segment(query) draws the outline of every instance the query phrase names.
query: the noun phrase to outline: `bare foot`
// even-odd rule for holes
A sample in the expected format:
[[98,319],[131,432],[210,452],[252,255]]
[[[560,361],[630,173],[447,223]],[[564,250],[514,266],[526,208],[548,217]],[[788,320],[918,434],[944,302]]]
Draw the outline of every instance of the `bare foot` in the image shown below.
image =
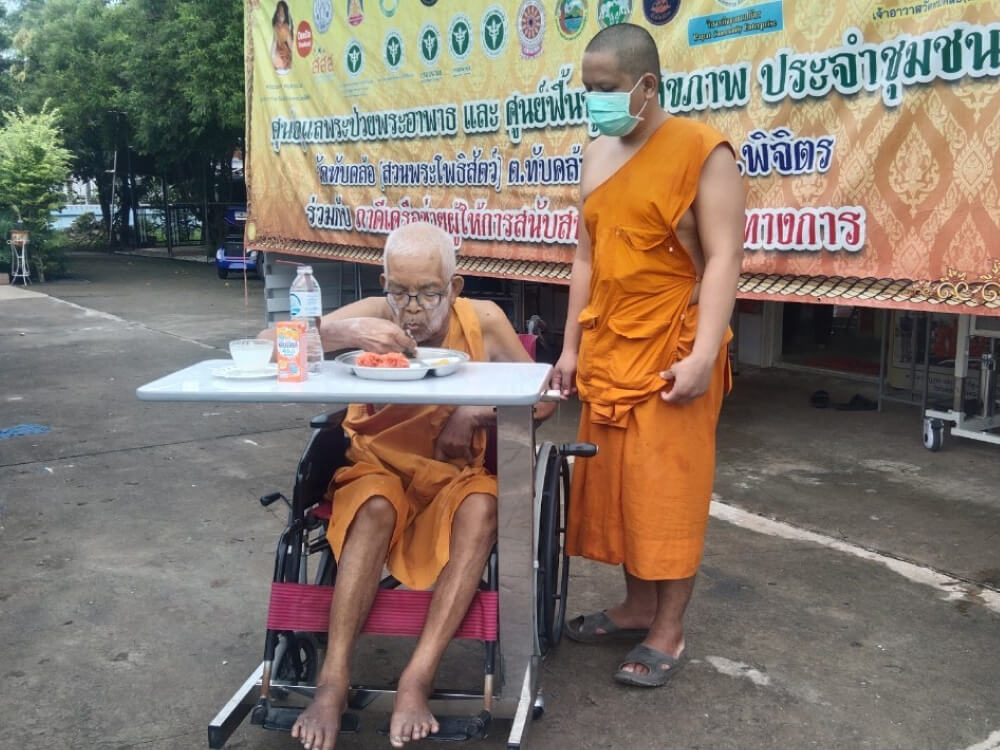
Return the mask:
[[347,679],[334,684],[326,684],[318,686],[313,701],[299,716],[291,731],[291,736],[300,740],[305,750],[333,750],[339,733],[341,717],[346,705]]
[[409,740],[420,740],[439,730],[439,725],[429,708],[428,699],[431,686],[418,680],[407,679],[404,675],[400,680],[396,693],[390,724],[389,739],[393,747],[401,749]]

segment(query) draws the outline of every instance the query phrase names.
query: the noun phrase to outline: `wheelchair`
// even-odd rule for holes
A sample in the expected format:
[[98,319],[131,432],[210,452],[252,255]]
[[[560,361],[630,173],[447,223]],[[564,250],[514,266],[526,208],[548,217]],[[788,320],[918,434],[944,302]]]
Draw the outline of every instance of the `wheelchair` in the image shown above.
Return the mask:
[[[269,730],[289,731],[315,692],[315,682],[322,660],[337,564],[325,536],[331,507],[325,496],[334,471],[345,465],[349,438],[341,427],[346,411],[337,411],[311,419],[312,432],[298,465],[291,499],[277,492],[259,498],[264,507],[283,500],[288,506],[288,521],[277,542],[262,663],[208,725],[208,743],[213,750],[222,748],[238,725],[249,715],[251,723]],[[433,691],[429,702],[441,728],[429,740],[458,741],[486,738],[494,718],[513,720],[507,748],[519,748],[525,727],[524,706],[530,700],[530,718],[538,719],[544,711],[544,701],[536,683],[520,685],[517,674],[505,674],[498,615],[502,590],[513,590],[501,584],[497,545],[493,548],[479,590],[455,636],[483,642],[482,689]],[[533,595],[532,660],[546,657],[560,644],[565,619],[569,561],[564,549],[571,458],[596,455],[596,445],[544,443],[534,446],[533,507]],[[388,575],[381,581],[376,599],[362,633],[396,636],[419,636],[430,599],[430,592],[402,590],[398,581]],[[351,685],[340,733],[360,731],[360,711],[390,714],[394,692],[390,686]],[[496,434],[491,433],[487,449],[487,467],[496,473]],[[500,690],[520,697],[514,712],[510,700],[499,701]]]

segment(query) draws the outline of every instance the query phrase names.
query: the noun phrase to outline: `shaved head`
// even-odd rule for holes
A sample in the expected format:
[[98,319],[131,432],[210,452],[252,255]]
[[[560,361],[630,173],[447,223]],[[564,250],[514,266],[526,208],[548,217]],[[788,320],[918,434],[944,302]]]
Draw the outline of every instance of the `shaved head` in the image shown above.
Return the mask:
[[645,28],[631,23],[621,23],[604,28],[592,38],[585,49],[585,53],[609,53],[615,56],[620,70],[630,75],[633,81],[646,74],[653,74],[660,85],[660,63],[657,47],[653,38]]
[[455,274],[456,266],[455,249],[453,239],[448,233],[436,226],[427,222],[415,222],[399,226],[387,238],[384,249],[383,262],[384,274],[389,277],[390,258],[428,254],[433,254],[440,258],[442,278],[445,282]]

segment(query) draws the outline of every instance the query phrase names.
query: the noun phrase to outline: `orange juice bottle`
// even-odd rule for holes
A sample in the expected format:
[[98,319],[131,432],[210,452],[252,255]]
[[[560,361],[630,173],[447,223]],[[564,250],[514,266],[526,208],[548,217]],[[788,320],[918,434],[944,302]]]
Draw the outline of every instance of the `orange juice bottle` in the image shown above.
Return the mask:
[[302,382],[308,377],[306,335],[307,323],[303,320],[277,322],[276,327],[276,344],[278,371],[277,380],[283,382]]

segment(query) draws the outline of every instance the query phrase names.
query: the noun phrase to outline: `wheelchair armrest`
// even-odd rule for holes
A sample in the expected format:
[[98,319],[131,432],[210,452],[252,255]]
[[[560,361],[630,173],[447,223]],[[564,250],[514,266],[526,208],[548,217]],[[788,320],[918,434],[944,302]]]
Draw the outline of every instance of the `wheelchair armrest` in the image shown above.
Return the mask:
[[310,421],[310,427],[314,429],[318,429],[322,430],[336,428],[340,428],[346,415],[346,409],[339,410],[315,416]]

